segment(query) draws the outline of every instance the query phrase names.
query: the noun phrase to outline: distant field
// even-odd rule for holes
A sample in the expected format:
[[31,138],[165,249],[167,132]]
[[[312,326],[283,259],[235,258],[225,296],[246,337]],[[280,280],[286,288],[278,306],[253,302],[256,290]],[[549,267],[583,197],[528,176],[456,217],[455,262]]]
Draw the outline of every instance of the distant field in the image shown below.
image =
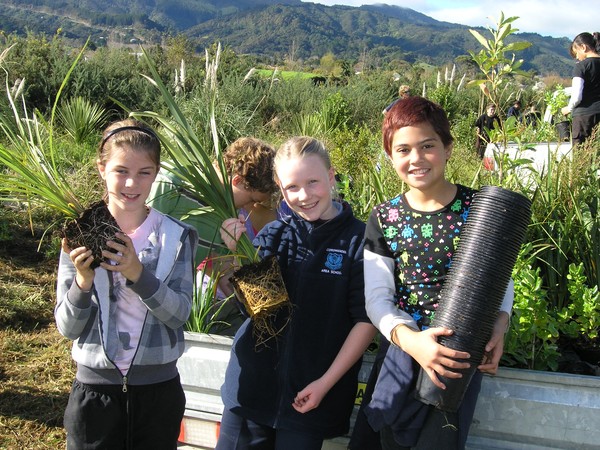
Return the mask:
[[[275,76],[280,79],[286,80],[296,78],[300,78],[304,79],[318,77],[321,75],[307,72],[289,71],[282,71],[276,70]],[[255,73],[256,73],[262,77],[272,77],[274,71],[267,69],[257,69]]]

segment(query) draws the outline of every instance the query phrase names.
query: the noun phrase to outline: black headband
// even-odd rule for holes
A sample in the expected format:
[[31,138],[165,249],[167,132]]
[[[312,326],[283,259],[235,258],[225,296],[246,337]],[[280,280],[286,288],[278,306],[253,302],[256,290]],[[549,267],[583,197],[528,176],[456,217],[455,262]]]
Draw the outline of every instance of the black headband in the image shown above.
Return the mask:
[[122,127],[116,128],[110,131],[102,141],[100,147],[102,149],[107,141],[114,135],[120,132],[128,130],[139,131],[149,136],[159,140],[155,133],[149,129],[136,126],[126,126]]

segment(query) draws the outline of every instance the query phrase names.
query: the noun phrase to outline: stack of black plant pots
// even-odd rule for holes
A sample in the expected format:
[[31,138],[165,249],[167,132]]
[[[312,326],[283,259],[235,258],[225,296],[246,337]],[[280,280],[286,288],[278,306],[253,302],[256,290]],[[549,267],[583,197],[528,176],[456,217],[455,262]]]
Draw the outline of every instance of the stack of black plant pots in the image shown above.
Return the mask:
[[463,377],[455,380],[437,375],[447,388],[443,390],[434,385],[427,374],[422,369],[419,375],[416,395],[419,400],[445,411],[453,412],[458,409],[473,375],[482,361],[487,343],[491,337],[496,319],[530,220],[531,212],[531,201],[522,195],[500,187],[484,186],[474,197],[470,212],[460,235],[460,241],[456,250],[445,282],[440,294],[440,302],[431,326],[448,328],[454,331],[453,335],[441,337],[439,341],[443,346],[470,353],[470,369],[461,370]]

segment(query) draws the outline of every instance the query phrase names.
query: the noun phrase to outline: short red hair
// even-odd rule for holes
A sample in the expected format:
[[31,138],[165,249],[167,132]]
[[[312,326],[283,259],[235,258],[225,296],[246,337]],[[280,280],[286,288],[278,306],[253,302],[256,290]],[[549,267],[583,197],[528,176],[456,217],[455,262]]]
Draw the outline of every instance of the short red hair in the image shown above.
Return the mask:
[[391,148],[393,136],[398,129],[408,126],[413,126],[420,123],[426,122],[430,124],[439,136],[443,144],[447,147],[451,145],[454,140],[450,131],[450,124],[445,111],[441,106],[429,100],[419,96],[412,96],[407,98],[397,101],[384,117],[382,128],[383,143],[384,149],[388,155],[391,155]]

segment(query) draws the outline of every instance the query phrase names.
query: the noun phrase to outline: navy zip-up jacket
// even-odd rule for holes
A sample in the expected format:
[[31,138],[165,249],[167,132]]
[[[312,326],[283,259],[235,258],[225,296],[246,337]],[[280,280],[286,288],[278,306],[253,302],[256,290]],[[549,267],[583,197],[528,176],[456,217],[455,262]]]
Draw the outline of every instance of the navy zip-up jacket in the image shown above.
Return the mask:
[[[302,414],[293,409],[292,402],[298,392],[325,373],[335,358],[353,326],[360,322],[369,322],[364,305],[362,246],[365,224],[355,218],[349,205],[344,204],[341,212],[334,218],[325,222],[307,222],[294,215],[268,224],[253,241],[263,258],[273,253],[277,256],[292,305],[291,319],[279,336],[258,347],[253,336],[251,320],[247,319],[235,336],[224,384],[221,391],[225,407],[245,418],[267,426],[310,433],[327,438],[347,433],[357,387],[357,377],[361,362],[357,362],[326,395],[318,408]],[[281,326],[288,317],[287,310],[281,310],[276,322]]]

